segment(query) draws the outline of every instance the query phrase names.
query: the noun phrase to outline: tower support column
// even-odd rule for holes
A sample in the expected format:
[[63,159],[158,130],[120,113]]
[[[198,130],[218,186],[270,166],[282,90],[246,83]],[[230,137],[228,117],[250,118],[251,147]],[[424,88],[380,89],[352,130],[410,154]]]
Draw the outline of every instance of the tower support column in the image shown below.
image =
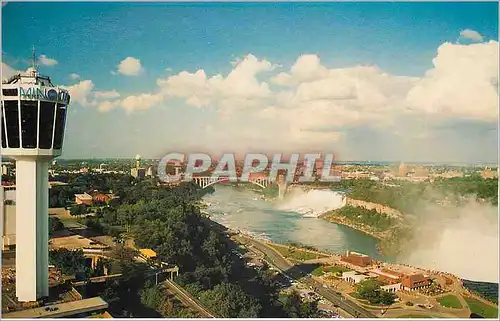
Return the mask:
[[49,226],[48,207],[48,160],[23,158],[16,161],[16,284],[16,294],[19,301],[23,302],[34,301],[49,294],[48,241]]

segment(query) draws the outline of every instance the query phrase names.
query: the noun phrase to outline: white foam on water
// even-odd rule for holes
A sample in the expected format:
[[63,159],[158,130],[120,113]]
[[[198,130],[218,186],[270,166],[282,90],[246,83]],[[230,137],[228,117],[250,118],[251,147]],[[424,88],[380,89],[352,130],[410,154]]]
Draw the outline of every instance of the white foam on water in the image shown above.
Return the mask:
[[291,212],[296,212],[306,216],[316,217],[324,213],[341,208],[345,205],[345,198],[343,193],[328,190],[311,190],[307,191],[293,191],[289,194],[287,194],[284,200],[276,206],[280,210]]

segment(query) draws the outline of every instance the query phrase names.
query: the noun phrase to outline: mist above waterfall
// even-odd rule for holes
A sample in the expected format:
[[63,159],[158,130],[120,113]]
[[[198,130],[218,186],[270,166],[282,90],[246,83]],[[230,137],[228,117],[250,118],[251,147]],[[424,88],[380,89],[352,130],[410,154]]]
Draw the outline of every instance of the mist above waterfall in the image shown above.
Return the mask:
[[281,202],[277,204],[277,209],[290,212],[295,212],[309,216],[318,216],[329,211],[341,208],[345,205],[344,196],[342,193],[329,190],[312,190],[306,191],[300,189],[296,190],[293,190],[287,194]]
[[499,236],[497,207],[487,203],[479,203],[472,197],[468,202],[459,206],[444,207],[433,204],[422,203],[417,210],[418,220],[413,223],[413,237],[404,247],[404,251],[399,259],[413,265],[454,273],[460,277],[475,281],[498,282]]

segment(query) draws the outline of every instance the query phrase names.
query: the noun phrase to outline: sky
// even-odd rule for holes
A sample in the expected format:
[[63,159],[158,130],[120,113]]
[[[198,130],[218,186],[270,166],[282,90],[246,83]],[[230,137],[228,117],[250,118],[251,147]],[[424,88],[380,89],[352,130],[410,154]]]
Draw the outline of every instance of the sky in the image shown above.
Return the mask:
[[55,83],[68,89],[72,96],[62,158],[96,158],[127,157],[160,158],[170,152],[201,152],[217,155],[224,153],[335,153],[340,160],[465,162],[498,162],[498,3],[393,3],[202,3],[20,3],[12,2],[2,6],[2,78],[29,68],[32,46],[35,46],[40,73],[50,76]]

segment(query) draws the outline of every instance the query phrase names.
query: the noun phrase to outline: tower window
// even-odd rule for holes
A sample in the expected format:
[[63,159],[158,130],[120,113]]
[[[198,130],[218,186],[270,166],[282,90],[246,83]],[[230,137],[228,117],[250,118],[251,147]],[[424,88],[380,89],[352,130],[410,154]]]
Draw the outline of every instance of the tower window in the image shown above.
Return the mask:
[[18,96],[18,89],[14,88],[16,89],[4,89],[2,90],[2,94],[5,96]]
[[44,149],[50,149],[52,146],[54,118],[55,104],[50,102],[40,101],[40,109],[39,132],[39,148]]
[[0,115],[1,119],[1,138],[2,148],[6,148],[7,147],[6,138],[7,140],[5,124],[4,110],[3,104],[2,102],[1,110],[2,114]]
[[21,120],[22,138],[22,142],[23,148],[36,148],[37,143],[38,107],[38,101],[21,101]]
[[56,117],[55,127],[54,134],[54,141],[53,148],[56,149],[62,149],[64,131],[66,116],[66,105],[61,104],[57,104]]
[[12,101],[6,100],[2,102],[4,107],[5,115],[6,130],[8,141],[8,148],[19,148],[20,146],[19,128],[18,107],[18,101]]

